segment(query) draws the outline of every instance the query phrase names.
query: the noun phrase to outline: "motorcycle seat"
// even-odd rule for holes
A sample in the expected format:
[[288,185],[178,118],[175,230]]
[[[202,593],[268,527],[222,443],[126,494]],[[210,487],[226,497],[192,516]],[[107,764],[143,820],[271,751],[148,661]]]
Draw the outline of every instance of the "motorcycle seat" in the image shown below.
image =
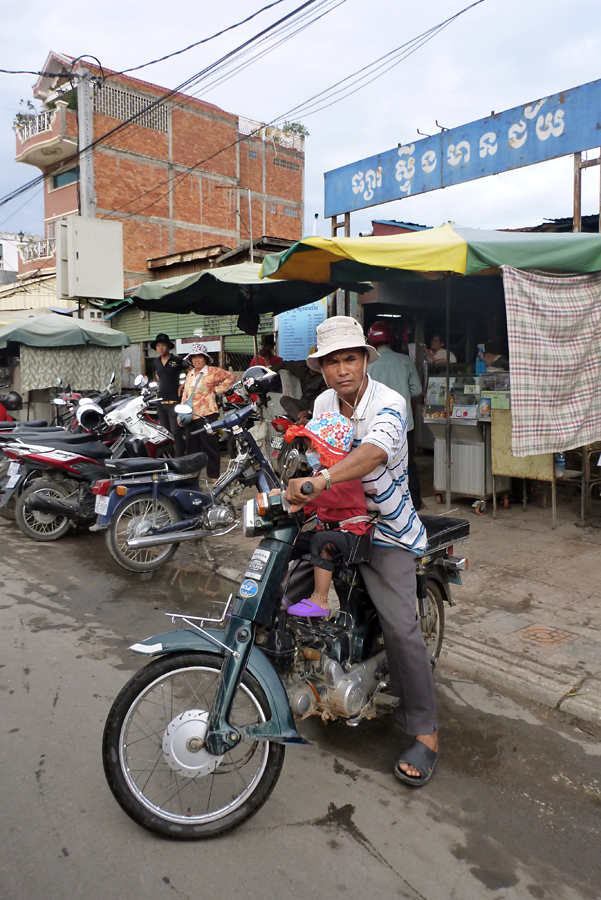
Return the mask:
[[12,422],[4,422],[0,423],[0,430],[12,430],[17,426],[33,428],[39,428],[48,426],[48,422],[45,420],[33,420],[29,421],[23,422],[18,421]]
[[54,434],[59,433],[68,434],[67,430],[61,426],[33,426],[29,425],[25,426],[23,423],[18,423],[17,427],[12,430],[14,434],[24,434],[28,435],[35,432],[35,433]]
[[434,550],[465,539],[469,536],[470,530],[470,523],[466,520],[453,518],[449,518],[442,516],[429,516],[425,515],[420,518],[426,529],[428,543],[427,544],[426,552]]
[[149,472],[173,471],[179,474],[194,474],[206,466],[207,458],[206,454],[202,452],[175,459],[158,459],[127,458],[109,461],[106,465],[110,472],[117,475],[130,474],[139,474]]
[[66,452],[70,452],[81,456],[99,460],[104,460],[109,458],[112,451],[103,444],[99,442],[67,442],[63,440],[52,440],[49,438],[42,439],[40,438],[30,443],[52,450],[60,450]]
[[101,442],[89,434],[75,434],[62,430],[58,432],[50,430],[29,430],[17,431],[14,438],[24,442],[32,442],[37,441],[41,443],[60,441],[63,444],[76,445],[78,446],[82,444],[101,445]]

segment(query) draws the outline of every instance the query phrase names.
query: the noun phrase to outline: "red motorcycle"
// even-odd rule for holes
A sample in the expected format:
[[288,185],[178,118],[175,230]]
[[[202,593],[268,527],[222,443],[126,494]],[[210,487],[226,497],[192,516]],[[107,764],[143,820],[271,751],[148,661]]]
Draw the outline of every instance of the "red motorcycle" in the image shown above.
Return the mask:
[[111,450],[101,442],[85,434],[77,435],[63,432],[52,437],[50,433],[30,439],[26,444],[22,436],[20,444],[15,443],[5,446],[4,451],[10,462],[2,503],[7,504],[16,496],[15,517],[21,531],[27,536],[38,541],[50,541],[59,539],[68,531],[71,523],[90,524],[95,518],[92,487],[96,480],[107,475],[103,464],[111,455]]

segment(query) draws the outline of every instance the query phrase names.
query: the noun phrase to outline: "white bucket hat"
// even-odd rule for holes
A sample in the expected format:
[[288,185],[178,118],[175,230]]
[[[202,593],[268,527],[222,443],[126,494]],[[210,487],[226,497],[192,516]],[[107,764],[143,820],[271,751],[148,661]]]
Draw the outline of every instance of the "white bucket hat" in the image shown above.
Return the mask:
[[201,355],[205,357],[208,365],[213,365],[213,359],[204,343],[193,343],[188,354],[184,358],[184,360],[189,360],[193,356]]
[[379,358],[379,354],[373,346],[368,345],[361,326],[354,318],[345,316],[335,316],[328,319],[316,328],[317,342],[316,351],[308,356],[306,361],[309,368],[317,372],[321,371],[321,358],[331,353],[345,349],[364,348],[368,351],[368,363],[372,363]]

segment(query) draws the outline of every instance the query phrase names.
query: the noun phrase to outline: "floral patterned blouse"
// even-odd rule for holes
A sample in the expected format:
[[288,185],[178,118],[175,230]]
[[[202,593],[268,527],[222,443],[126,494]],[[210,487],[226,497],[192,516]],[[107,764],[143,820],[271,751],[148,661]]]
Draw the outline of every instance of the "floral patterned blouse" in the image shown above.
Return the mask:
[[[215,395],[227,392],[234,384],[236,380],[235,375],[218,367],[206,366],[201,370],[202,377],[195,392],[193,402],[193,415],[198,416],[207,416],[218,412]],[[199,374],[193,367],[188,373],[184,385],[182,395],[182,402],[186,401],[193,392]]]

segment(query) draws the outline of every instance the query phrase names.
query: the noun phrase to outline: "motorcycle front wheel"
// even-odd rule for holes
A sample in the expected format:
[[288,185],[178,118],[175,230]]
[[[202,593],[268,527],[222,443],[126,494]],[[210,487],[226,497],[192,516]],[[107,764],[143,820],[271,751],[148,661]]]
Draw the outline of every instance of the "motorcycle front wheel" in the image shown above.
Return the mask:
[[[210,653],[178,652],[152,661],[133,677],[116,698],[106,722],[103,740],[103,760],[106,779],[115,798],[124,811],[140,826],[164,837],[178,839],[202,839],[220,835],[238,826],[255,814],[268,799],[280,776],[285,754],[284,745],[265,741],[244,740],[223,756],[212,756],[204,747],[208,716],[219,682],[222,657]],[[229,720],[234,727],[263,722],[270,716],[269,705],[262,689],[254,677],[246,671],[233,701]]]
[[22,491],[16,502],[15,511],[17,524],[24,535],[39,542],[47,542],[57,540],[63,537],[70,529],[70,518],[53,512],[44,512],[36,510],[30,510],[27,505],[28,499],[33,495],[38,495],[41,499],[62,501],[71,498],[72,492],[69,488],[60,482],[43,478],[35,481]]
[[124,568],[134,572],[147,572],[159,568],[172,558],[178,547],[179,543],[171,543],[142,548],[129,547],[127,541],[132,538],[145,535],[148,527],[159,528],[179,521],[179,515],[173,503],[165,497],[159,496],[156,501],[148,494],[135,496],[122,502],[117,508],[106,533],[107,548],[117,563]]

